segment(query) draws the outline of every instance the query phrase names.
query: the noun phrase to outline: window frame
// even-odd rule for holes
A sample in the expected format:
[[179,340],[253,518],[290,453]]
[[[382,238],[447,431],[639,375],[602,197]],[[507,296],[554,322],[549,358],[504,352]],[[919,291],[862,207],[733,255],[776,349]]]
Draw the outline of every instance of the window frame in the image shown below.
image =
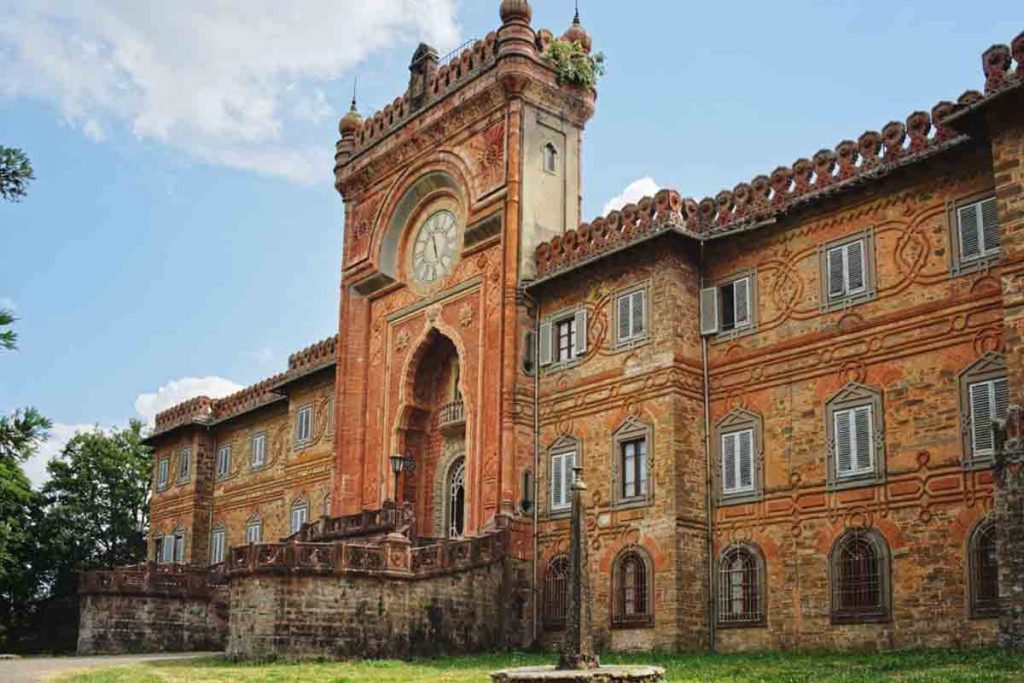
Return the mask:
[[[314,427],[314,408],[313,403],[308,403],[299,407],[295,413],[295,419],[293,423],[294,437],[294,442],[297,447],[309,445],[313,441]],[[301,433],[302,417],[304,414],[308,414],[308,422],[307,420],[308,434],[304,437]]]
[[[885,482],[887,477],[887,465],[885,441],[885,428],[884,397],[882,392],[871,387],[851,381],[826,401],[824,413],[826,433],[826,454],[827,488],[831,491],[877,485]],[[871,429],[870,451],[872,460],[872,469],[844,474],[839,474],[836,434],[836,415],[845,411],[859,409],[870,405]]]
[[185,564],[186,546],[186,537],[185,530],[179,527],[173,533],[171,537],[173,540],[173,564]]
[[157,459],[156,488],[159,492],[165,490],[169,487],[170,477],[170,456],[163,456]]
[[[887,541],[878,530],[872,527],[849,527],[837,536],[831,547],[828,559],[828,577],[830,600],[830,620],[832,624],[887,623],[892,620],[891,589],[891,555]],[[878,604],[874,606],[854,607],[844,607],[837,604],[837,598],[843,591],[843,587],[839,582],[841,574],[839,566],[842,559],[842,552],[846,545],[855,542],[864,542],[870,544],[874,549],[878,573]]]
[[[177,459],[177,475],[175,479],[175,484],[182,484],[187,483],[191,480],[192,466],[192,451],[191,447],[185,447],[178,450],[176,455]],[[184,472],[181,470],[184,466]]]
[[[638,629],[654,627],[654,577],[653,564],[648,553],[639,545],[629,545],[619,551],[612,562],[611,583],[610,625],[612,629]],[[636,558],[643,568],[644,612],[639,614],[624,614],[626,601],[625,596],[626,587],[623,573],[625,560]]]
[[[220,480],[227,478],[230,474],[232,454],[232,447],[231,443],[226,443],[217,445],[215,465],[215,479]],[[223,461],[225,467],[221,467]]]
[[[715,288],[715,301],[717,317],[718,329],[710,338],[713,343],[731,340],[756,332],[758,325],[758,281],[756,265],[752,267],[736,271],[724,277],[716,279],[711,286]],[[745,279],[747,280],[747,298],[748,316],[747,323],[740,327],[734,326],[728,330],[724,328],[725,322],[723,288]],[[732,297],[735,299],[735,289]]]
[[[654,452],[653,429],[651,425],[638,419],[631,417],[623,421],[613,432],[611,442],[611,466],[612,505],[617,508],[636,507],[651,505],[654,499]],[[645,449],[643,462],[645,491],[628,497],[625,493],[624,455],[623,450],[624,444],[642,440]]]
[[[538,337],[538,347],[537,364],[541,370],[550,372],[572,366],[580,362],[586,357],[588,350],[587,332],[589,324],[586,306],[581,304],[568,309],[564,309],[546,316],[542,320]],[[573,334],[570,345],[570,353],[568,358],[562,359],[559,355],[558,326],[563,323],[570,323],[573,327]]]
[[[561,630],[565,628],[567,619],[569,598],[569,575],[571,570],[568,553],[561,553],[551,558],[547,564],[544,575],[544,583],[542,621],[545,630]],[[561,598],[560,602],[561,612],[560,615],[552,599],[552,592],[556,587],[561,589]],[[561,582],[556,586],[553,585],[552,572],[564,572],[561,576],[555,578]]]
[[[226,559],[227,553],[227,528],[222,524],[218,524],[211,530],[210,551],[209,564],[212,566],[223,563]],[[219,546],[219,558],[217,551]],[[220,542],[218,547],[218,537]]]
[[[819,244],[819,308],[822,313],[848,308],[877,298],[877,279],[874,226]],[[861,289],[854,291],[847,290],[848,276],[844,265],[844,293],[837,296],[832,296],[830,290],[829,252],[838,249],[843,249],[843,262],[846,263],[848,246],[858,242],[862,243],[862,257],[863,283]]]
[[[998,573],[999,569],[998,544],[997,531],[994,520],[990,517],[984,517],[976,523],[968,536],[966,548],[967,558],[966,557],[969,614],[970,619],[985,619],[998,618],[1001,614],[1002,602],[999,587]],[[990,534],[996,549],[995,572],[996,570],[995,597],[983,602],[979,594],[980,569],[979,560],[980,550],[978,546],[983,537]]]
[[162,534],[160,544],[158,549],[159,555],[157,562],[160,564],[174,564],[175,551],[174,532]]
[[[558,161],[560,154],[558,147],[552,141],[548,140],[541,146],[541,165],[544,172],[550,175],[558,176]],[[550,154],[551,164],[550,168],[548,163]]]
[[[247,520],[246,524],[245,541],[246,545],[258,544],[262,543],[263,525],[263,520],[257,515],[253,515]],[[252,540],[251,530],[256,528],[256,540]]]
[[[556,441],[548,450],[547,465],[547,508],[549,517],[564,517],[571,513],[571,483],[569,479],[574,472],[574,467],[582,463],[582,456],[579,441],[570,437],[564,436]],[[563,462],[567,456],[572,456],[572,461],[566,470],[563,463],[563,484],[564,502],[558,505],[555,504],[555,480],[554,475],[556,458]]]
[[[752,543],[734,543],[723,549],[718,558],[716,575],[718,581],[716,615],[717,626],[721,628],[751,628],[767,626],[767,602],[766,565],[764,556],[759,547]],[[743,612],[740,617],[726,616],[723,607],[731,602],[727,589],[733,585],[733,570],[726,570],[726,562],[742,552],[754,562],[755,597],[756,605],[752,612]]]
[[[739,504],[760,500],[763,495],[763,419],[760,414],[741,408],[735,408],[715,424],[714,454],[715,458],[714,477],[714,500],[721,506]],[[748,430],[752,431],[752,444],[751,461],[752,485],[750,489],[740,489],[729,492],[725,490],[724,471],[724,440],[727,435],[739,433]]]
[[[646,282],[617,292],[611,302],[612,310],[613,338],[613,348],[618,349],[631,348],[648,340],[650,336],[650,329],[652,318],[650,314],[650,303],[649,288]],[[630,331],[626,336],[622,336],[620,327],[621,315],[620,306],[622,299],[630,298]],[[638,332],[633,332],[632,297],[640,295],[642,310],[642,329]]]
[[[310,506],[308,500],[302,499],[293,502],[289,510],[289,522],[290,536],[301,531],[303,525],[309,523],[310,519]],[[303,518],[298,528],[295,527],[295,523],[296,513],[303,512]]]
[[[999,263],[1002,258],[1002,236],[998,218],[998,199],[993,188],[982,192],[975,193],[947,202],[947,233],[949,238],[950,252],[950,276],[954,277],[987,269]],[[988,200],[996,200],[998,242],[998,246],[994,249],[987,252],[983,251],[976,257],[964,258],[962,254],[962,240],[960,222],[960,211],[969,205],[979,205]],[[980,236],[983,240],[983,229],[979,225]]]
[[[267,432],[262,430],[251,435],[250,440],[250,469],[255,470],[261,469],[267,466]],[[256,454],[256,446],[257,440],[262,440],[261,459],[257,463]]]
[[971,363],[960,372],[957,379],[958,384],[962,458],[962,464],[967,469],[984,469],[992,467],[995,462],[995,443],[991,454],[976,455],[974,449],[973,410],[970,394],[970,387],[978,383],[999,380],[1008,378],[1004,354],[989,351]]

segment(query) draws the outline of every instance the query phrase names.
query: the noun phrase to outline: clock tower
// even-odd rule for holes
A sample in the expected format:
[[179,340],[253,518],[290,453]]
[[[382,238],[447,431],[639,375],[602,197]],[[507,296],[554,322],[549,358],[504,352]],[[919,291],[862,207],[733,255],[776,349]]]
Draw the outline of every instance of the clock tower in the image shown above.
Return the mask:
[[336,186],[345,204],[345,236],[342,268],[336,397],[337,444],[332,491],[332,515],[349,514],[397,500],[414,507],[418,535],[431,537],[462,536],[485,526],[499,513],[515,514],[532,495],[534,439],[533,380],[524,362],[527,334],[533,325],[520,285],[534,277],[533,252],[537,245],[579,224],[581,138],[584,125],[593,113],[595,92],[561,83],[543,54],[552,32],[532,29],[528,0],[504,0],[500,7],[501,28],[444,59],[430,46],[420,44],[411,60],[408,90],[385,108],[364,121],[353,107],[340,121],[335,170]]

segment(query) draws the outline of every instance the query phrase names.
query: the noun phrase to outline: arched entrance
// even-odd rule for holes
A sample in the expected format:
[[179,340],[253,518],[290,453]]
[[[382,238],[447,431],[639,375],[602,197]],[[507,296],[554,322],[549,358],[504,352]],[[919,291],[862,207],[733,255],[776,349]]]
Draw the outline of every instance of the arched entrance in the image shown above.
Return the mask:
[[446,336],[434,328],[417,348],[408,366],[403,415],[396,434],[398,452],[410,458],[415,465],[412,471],[403,473],[398,490],[398,500],[413,504],[416,513],[418,535],[437,538],[462,536],[466,531],[467,520],[468,484],[465,442],[466,411],[462,396],[460,359],[456,345]]

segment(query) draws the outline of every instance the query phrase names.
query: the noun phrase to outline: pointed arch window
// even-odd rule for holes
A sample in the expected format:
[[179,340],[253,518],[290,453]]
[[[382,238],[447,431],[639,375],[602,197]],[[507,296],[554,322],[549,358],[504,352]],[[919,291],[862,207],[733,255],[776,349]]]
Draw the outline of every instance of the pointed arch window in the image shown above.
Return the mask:
[[962,371],[959,377],[964,465],[976,467],[986,467],[992,465],[998,445],[996,441],[996,424],[1004,423],[1007,417],[1009,399],[1005,360],[1001,354],[988,353]]
[[760,626],[765,624],[764,562],[760,553],[756,548],[746,545],[737,545],[726,549],[719,562],[718,611],[719,624],[723,626]]
[[985,618],[998,616],[1000,612],[999,587],[999,569],[996,530],[994,523],[990,520],[984,520],[976,526],[969,539],[968,552],[969,580],[971,616],[975,618]]
[[545,573],[544,590],[544,609],[543,613],[545,627],[552,630],[564,628],[568,609],[568,585],[570,569],[568,556],[563,554],[557,556],[550,561]]
[[884,481],[886,473],[883,400],[881,392],[857,383],[849,383],[827,402],[825,412],[828,456],[827,460],[828,482],[831,488],[857,487]]
[[846,531],[834,544],[830,556],[830,576],[832,600],[832,623],[862,623],[888,621],[890,617],[889,582],[889,551],[885,540],[876,530],[868,528],[855,528]]
[[248,521],[246,527],[246,544],[259,544],[262,540],[262,536],[263,524],[258,515],[253,515]]
[[653,575],[649,558],[641,549],[633,547],[624,551],[617,557],[613,566],[613,595],[612,628],[636,628],[653,626],[652,588]]
[[294,501],[290,510],[290,533],[294,534],[299,532],[309,519],[309,502],[303,499]]
[[563,515],[569,512],[571,504],[570,490],[574,476],[573,467],[582,462],[579,441],[563,434],[549,449],[548,467],[549,515]]
[[466,502],[465,479],[465,458],[461,457],[452,463],[447,479],[447,509],[448,513],[447,526],[447,536],[451,538],[458,538],[463,536],[465,531],[465,508]]

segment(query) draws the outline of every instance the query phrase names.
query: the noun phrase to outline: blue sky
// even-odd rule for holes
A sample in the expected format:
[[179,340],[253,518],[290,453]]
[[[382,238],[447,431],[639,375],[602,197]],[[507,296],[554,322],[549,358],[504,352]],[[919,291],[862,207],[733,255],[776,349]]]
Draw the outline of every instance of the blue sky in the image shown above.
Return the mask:
[[[497,0],[309,0],[304,2],[180,0],[171,10],[129,0],[0,0],[0,144],[22,147],[30,155],[38,176],[25,202],[0,205],[0,305],[15,309],[21,350],[0,355],[0,412],[33,404],[57,423],[52,441],[29,469],[38,481],[43,463],[79,425],[119,425],[202,391],[221,394],[281,370],[290,352],[336,332],[343,211],[330,177],[337,118],[347,109],[354,74],[359,74],[359,105],[364,116],[400,95],[406,84],[408,60],[420,39],[437,44],[442,52],[497,27]],[[643,0],[628,3],[581,0],[581,15],[608,64],[584,147],[585,214],[591,218],[632,183],[647,178],[698,199],[839,142],[983,84],[979,54],[994,42],[1007,42],[1024,27],[1024,7],[1013,2],[979,7],[946,0],[902,2],[713,3]],[[572,0],[535,0],[533,25],[563,31],[572,17]]]

